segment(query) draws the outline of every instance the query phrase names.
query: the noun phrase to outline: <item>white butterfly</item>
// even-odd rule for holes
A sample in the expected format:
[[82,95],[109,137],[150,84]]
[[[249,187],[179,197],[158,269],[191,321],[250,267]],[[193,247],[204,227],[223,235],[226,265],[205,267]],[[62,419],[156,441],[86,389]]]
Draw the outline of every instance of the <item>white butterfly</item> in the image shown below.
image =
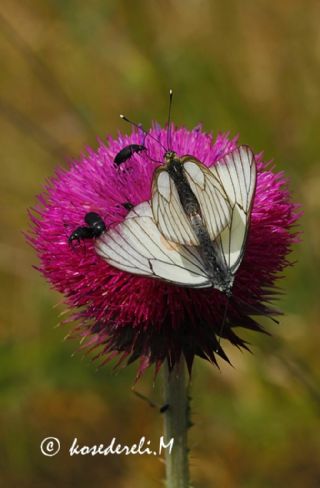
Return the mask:
[[212,242],[230,222],[231,212],[225,191],[219,180],[210,170],[194,157],[186,155],[179,159],[173,151],[167,151],[164,158],[165,164],[155,170],[152,185],[152,198],[151,203],[154,220],[162,234],[169,240],[177,243],[197,246],[201,245],[197,232],[200,223],[205,227]]
[[210,168],[211,172],[217,177],[224,189],[228,197],[228,201],[231,208],[231,219],[224,231],[218,237],[213,244],[222,266],[229,276],[229,287],[232,287],[236,273],[242,261],[244,254],[246,241],[250,223],[251,212],[256,186],[256,165],[254,156],[251,149],[247,146],[243,145],[238,148],[227,155]]
[[103,234],[96,242],[96,250],[107,262],[117,268],[131,273],[160,279],[184,286],[201,287],[199,288],[212,286],[197,248],[190,246],[186,246],[167,241],[154,223],[150,202],[146,201],[140,204],[130,211],[123,222]]
[[[212,286],[230,295],[235,275],[243,258],[256,182],[256,166],[253,153],[248,146],[240,146],[209,168],[190,156],[185,156],[179,160],[170,152],[165,155],[166,165],[157,169],[154,174],[152,201],[143,203],[135,207],[127,216],[123,222],[103,233],[96,243],[97,252],[110,264],[119,269],[135,274],[153,277],[183,286],[194,288],[203,288]],[[169,165],[173,157],[177,160],[172,169]],[[201,233],[203,229],[210,242],[205,241]],[[181,186],[181,174],[187,183]],[[188,185],[195,199],[186,190]],[[175,172],[179,173],[179,178],[175,176]]]

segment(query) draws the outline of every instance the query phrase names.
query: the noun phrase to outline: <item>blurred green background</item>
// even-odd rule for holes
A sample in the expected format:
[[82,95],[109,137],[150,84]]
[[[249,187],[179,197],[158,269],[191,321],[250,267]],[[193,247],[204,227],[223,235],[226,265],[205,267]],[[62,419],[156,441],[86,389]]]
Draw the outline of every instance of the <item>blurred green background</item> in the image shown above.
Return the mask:
[[[131,393],[136,366],[128,367],[115,376],[110,365],[97,371],[90,358],[75,354],[77,343],[63,340],[68,331],[56,326],[59,313],[64,310],[61,299],[31,266],[37,262],[34,251],[26,245],[22,232],[28,225],[26,209],[35,203],[35,197],[57,165],[81,154],[87,146],[97,147],[97,138],[129,129],[118,119],[121,111],[148,126],[151,119],[166,121],[168,88],[175,89],[174,121],[190,128],[203,121],[206,131],[241,133],[241,142],[249,144],[257,151],[264,150],[266,160],[274,158],[277,167],[289,176],[294,199],[303,203],[305,215],[301,220],[304,237],[290,258],[298,262],[288,270],[281,284],[286,291],[278,305],[286,312],[279,327],[266,323],[273,338],[241,332],[253,345],[254,355],[227,348],[234,368],[220,362],[221,371],[197,359],[192,379],[193,413],[194,427],[190,430],[191,472],[195,487],[320,487],[320,395],[319,262],[320,168],[319,164],[320,82],[320,3],[316,0],[269,1],[203,0],[125,1],[85,0],[2,0],[0,11],[1,93],[0,104],[1,178],[0,270],[1,274],[0,417],[0,485],[11,487],[157,487],[162,486],[164,467],[160,459],[146,456],[70,457],[67,450],[75,436],[83,444],[108,443],[115,435],[120,442],[130,444],[144,436],[156,443],[161,432],[161,415]],[[44,457],[39,450],[40,440],[51,435],[61,438],[62,450],[55,458]],[[161,384],[148,372],[136,389],[161,402]]]

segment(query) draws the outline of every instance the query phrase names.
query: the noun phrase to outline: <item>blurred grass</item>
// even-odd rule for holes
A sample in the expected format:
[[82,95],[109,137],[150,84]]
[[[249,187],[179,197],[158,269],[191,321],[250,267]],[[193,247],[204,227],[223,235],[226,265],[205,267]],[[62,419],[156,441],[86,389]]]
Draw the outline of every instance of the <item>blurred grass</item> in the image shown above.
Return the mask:
[[[26,208],[32,206],[45,181],[57,165],[81,154],[87,145],[96,148],[98,139],[125,129],[118,117],[122,111],[148,126],[151,120],[166,121],[168,88],[175,90],[174,121],[191,128],[202,121],[207,131],[241,133],[241,140],[274,161],[290,178],[295,200],[303,203],[303,241],[291,256],[297,263],[288,270],[282,284],[287,291],[278,304],[286,312],[279,327],[266,325],[275,335],[271,338],[242,333],[254,344],[254,356],[230,350],[234,369],[221,363],[221,372],[197,360],[192,381],[195,427],[191,430],[192,472],[195,486],[251,487],[312,486],[320,485],[319,388],[319,225],[320,207],[319,124],[320,36],[318,26],[320,6],[316,0],[283,2],[270,1],[168,0],[161,2],[84,0],[50,1],[29,0],[25,2],[1,1],[0,43],[1,62],[0,135],[2,148],[0,266],[0,391],[0,475],[1,485],[13,487],[93,486],[160,487],[164,469],[159,460],[147,457],[69,458],[67,448],[76,435],[83,444],[106,442],[115,436],[124,443],[135,442],[142,434],[156,442],[161,432],[161,416],[130,393],[135,367],[127,368],[114,377],[111,366],[98,371],[89,358],[71,357],[78,344],[62,340],[67,331],[54,327],[64,306],[53,307],[61,299],[31,267],[36,261],[34,253],[25,243],[22,233],[28,226]],[[46,458],[40,454],[39,444],[48,434],[60,437],[63,448],[56,458]],[[159,381],[153,391],[151,372],[137,387],[154,398],[161,398]]]

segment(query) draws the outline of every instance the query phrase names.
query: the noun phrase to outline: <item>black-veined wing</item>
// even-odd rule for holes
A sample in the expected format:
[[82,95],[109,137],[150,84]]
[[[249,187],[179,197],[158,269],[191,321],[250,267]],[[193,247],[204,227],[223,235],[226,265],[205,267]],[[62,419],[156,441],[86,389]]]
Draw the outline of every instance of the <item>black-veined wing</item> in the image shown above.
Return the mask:
[[231,219],[226,228],[214,242],[214,246],[220,261],[225,269],[229,270],[233,277],[240,265],[244,255],[246,239],[249,227],[251,211],[256,185],[256,165],[254,156],[252,150],[247,146],[243,145],[231,152],[210,168],[211,173],[219,180],[226,193],[231,209]]
[[[201,210],[201,218],[203,223],[207,230],[211,240],[215,240],[230,221],[231,211],[226,194],[223,187],[217,178],[201,163],[191,156],[184,156],[179,160],[183,167],[183,172],[187,182],[198,202]],[[199,242],[184,208],[183,208],[176,185],[166,168],[167,167],[161,167],[156,170],[153,178],[151,203],[154,220],[160,231],[168,240],[180,244],[198,246]]]
[[179,285],[194,288],[203,288],[212,286],[204,268],[203,262],[198,252],[195,248],[180,245],[167,241],[159,231],[153,219],[151,207],[149,202],[143,202],[130,211],[123,222],[110,229],[97,239],[96,246],[97,253],[111,265],[121,270],[131,273],[161,279]]

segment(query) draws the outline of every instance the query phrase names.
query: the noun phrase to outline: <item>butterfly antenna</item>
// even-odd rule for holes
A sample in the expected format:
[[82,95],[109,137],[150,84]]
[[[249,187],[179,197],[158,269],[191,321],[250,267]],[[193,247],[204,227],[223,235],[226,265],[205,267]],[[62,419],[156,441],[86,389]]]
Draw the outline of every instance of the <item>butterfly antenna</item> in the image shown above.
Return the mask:
[[145,135],[145,139],[147,136],[151,138],[156,142],[166,151],[168,151],[167,150],[163,144],[145,129],[144,128],[141,124],[138,124],[132,121],[122,114],[120,114],[120,118],[125,121],[129,123],[131,125],[135,127],[139,130],[139,129],[142,130]]
[[219,333],[218,346],[216,349],[216,353],[218,353],[219,352],[221,340],[225,325],[227,317],[228,310],[229,306],[230,300],[231,295],[227,295],[227,301],[225,307],[223,318],[220,329]]
[[172,108],[173,92],[171,88],[169,91],[169,107],[168,111],[167,130],[167,146],[170,151],[171,149],[171,133],[170,129],[171,121],[171,110]]

